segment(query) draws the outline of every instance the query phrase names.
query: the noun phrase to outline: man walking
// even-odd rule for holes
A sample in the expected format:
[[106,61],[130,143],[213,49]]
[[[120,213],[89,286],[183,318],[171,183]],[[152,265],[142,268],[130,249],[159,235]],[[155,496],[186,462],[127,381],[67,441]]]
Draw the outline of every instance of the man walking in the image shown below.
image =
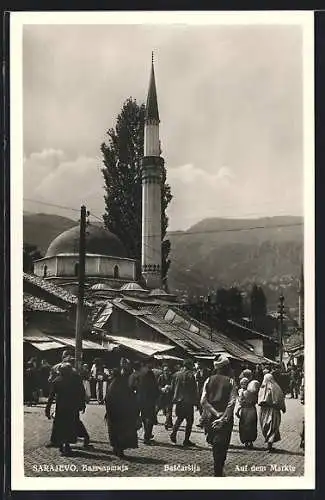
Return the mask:
[[172,375],[167,365],[163,365],[163,372],[159,375],[158,380],[158,384],[160,391],[160,395],[158,408],[163,410],[166,417],[165,425],[165,429],[167,430],[173,427],[172,418]]
[[85,400],[85,391],[80,377],[74,374],[71,363],[63,362],[59,369],[59,375],[53,382],[45,410],[45,415],[49,420],[51,417],[51,405],[56,400],[56,408],[52,434],[55,435],[56,442],[60,449],[61,455],[71,455],[71,449],[70,444],[76,442],[79,433],[80,421],[79,412],[84,410],[86,405]]
[[182,369],[175,373],[172,384],[173,397],[173,401],[176,405],[176,416],[177,418],[174,424],[172,432],[170,436],[171,441],[176,445],[177,439],[177,433],[182,422],[185,418],[186,422],[185,437],[183,442],[183,446],[195,446],[195,444],[190,441],[190,437],[194,419],[194,406],[198,404],[198,395],[197,386],[193,370],[193,364],[192,360],[184,360]]
[[223,469],[226,458],[231,436],[233,425],[233,414],[236,401],[237,392],[234,381],[230,376],[230,364],[228,358],[224,355],[220,355],[214,361],[214,372],[206,381],[203,388],[201,400],[203,411],[203,425],[205,430],[207,442],[212,445],[214,464],[214,475],[219,477],[223,475]]
[[153,426],[156,422],[156,405],[159,395],[159,389],[157,381],[152,370],[152,364],[151,360],[144,362],[141,368],[138,379],[137,396],[142,420],[144,427],[144,444],[150,445],[153,438],[152,432]]

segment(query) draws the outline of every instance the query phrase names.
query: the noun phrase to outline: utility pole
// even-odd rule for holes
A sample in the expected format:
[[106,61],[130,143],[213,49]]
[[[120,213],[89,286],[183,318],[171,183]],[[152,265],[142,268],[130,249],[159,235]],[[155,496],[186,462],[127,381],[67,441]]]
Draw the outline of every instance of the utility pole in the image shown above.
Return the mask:
[[279,355],[280,363],[282,363],[283,357],[283,330],[284,310],[284,297],[282,294],[279,298],[278,310],[279,314],[279,327],[280,325],[279,332]]
[[78,277],[78,298],[76,316],[75,341],[75,368],[79,371],[81,367],[82,357],[82,341],[83,327],[84,305],[85,277],[85,264],[86,242],[86,207],[81,205],[80,222],[79,254]]

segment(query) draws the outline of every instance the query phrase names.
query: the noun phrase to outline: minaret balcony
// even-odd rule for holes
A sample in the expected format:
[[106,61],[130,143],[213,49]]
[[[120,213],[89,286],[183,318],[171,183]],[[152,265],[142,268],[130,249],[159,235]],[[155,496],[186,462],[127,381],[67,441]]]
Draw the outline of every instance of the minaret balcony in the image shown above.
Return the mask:
[[161,167],[161,169],[164,165],[164,160],[162,157],[158,156],[144,156],[142,160],[142,168],[150,168]]

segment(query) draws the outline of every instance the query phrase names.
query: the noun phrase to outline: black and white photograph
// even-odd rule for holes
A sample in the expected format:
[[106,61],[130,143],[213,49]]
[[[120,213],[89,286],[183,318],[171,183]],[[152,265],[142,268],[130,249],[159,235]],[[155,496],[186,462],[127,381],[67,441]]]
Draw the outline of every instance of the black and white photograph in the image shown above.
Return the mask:
[[314,487],[315,461],[314,398],[314,205],[313,14],[309,12],[19,12],[11,14],[11,99],[11,393],[12,489],[38,490],[73,489],[306,489]]

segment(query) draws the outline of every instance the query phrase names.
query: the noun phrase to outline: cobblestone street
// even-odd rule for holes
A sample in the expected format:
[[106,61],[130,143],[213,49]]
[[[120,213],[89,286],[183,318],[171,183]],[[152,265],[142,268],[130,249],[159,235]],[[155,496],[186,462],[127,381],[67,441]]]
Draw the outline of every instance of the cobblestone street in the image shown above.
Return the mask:
[[[104,418],[105,408],[92,401],[82,418],[89,432],[94,449],[85,451],[81,442],[73,446],[73,457],[61,457],[57,449],[43,446],[49,441],[52,422],[44,417],[44,404],[24,408],[25,432],[24,440],[25,458],[25,476],[105,476],[109,475],[122,476],[213,476],[212,451],[207,444],[202,430],[194,425],[191,440],[196,443],[196,448],[184,449],[182,443],[184,434],[182,426],[178,436],[178,445],[173,445],[169,439],[170,431],[166,431],[163,425],[164,417],[160,412],[158,418],[159,424],[154,427],[154,440],[151,446],[143,445],[142,430],[139,431],[139,449],[125,451],[128,458],[121,460],[113,455],[109,444]],[[253,450],[246,450],[240,442],[238,431],[238,419],[236,418],[225,468],[225,476],[302,476],[304,472],[304,455],[299,447],[300,439],[299,434],[304,409],[298,400],[287,398],[287,413],[282,417],[281,432],[282,440],[276,444],[273,454],[267,453],[260,430]],[[172,470],[172,466],[178,466],[178,470]],[[196,422],[199,415],[196,411]]]

